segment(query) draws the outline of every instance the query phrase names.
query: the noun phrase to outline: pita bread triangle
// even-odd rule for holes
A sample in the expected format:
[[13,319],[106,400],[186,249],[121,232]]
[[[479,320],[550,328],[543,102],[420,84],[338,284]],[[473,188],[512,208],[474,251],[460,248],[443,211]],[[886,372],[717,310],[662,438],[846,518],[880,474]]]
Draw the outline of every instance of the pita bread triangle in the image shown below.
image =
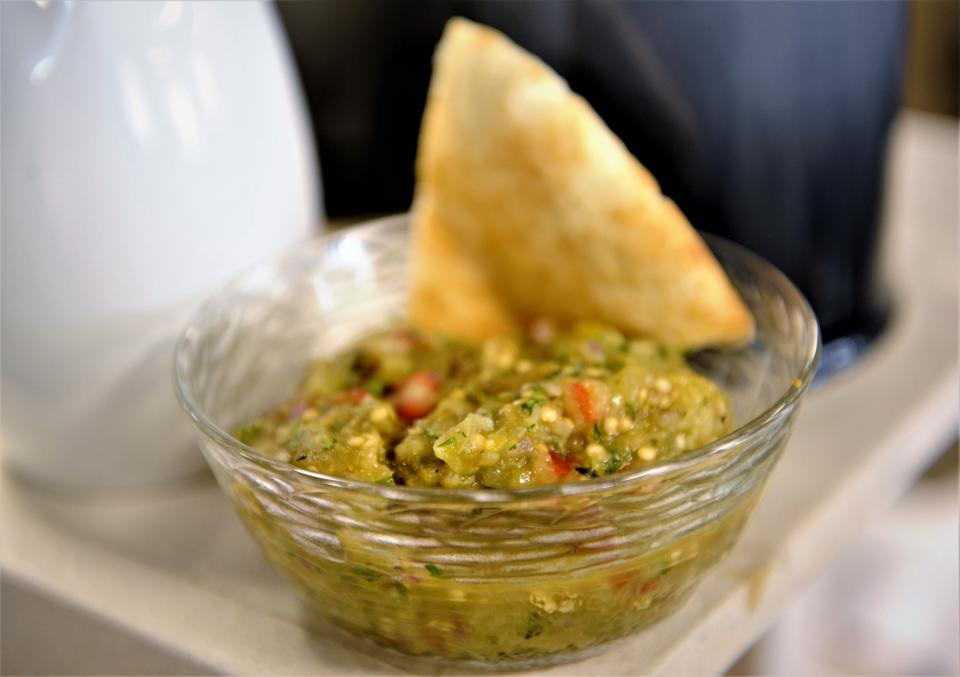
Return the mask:
[[420,136],[413,218],[411,320],[421,328],[467,339],[480,339],[516,330],[527,317],[543,316],[566,320],[588,319],[609,323],[631,333],[652,337],[667,344],[689,348],[749,341],[753,333],[753,318],[710,251],[676,205],[662,194],[656,181],[586,103],[554,71],[496,31],[460,18],[449,21],[434,58],[434,71]]

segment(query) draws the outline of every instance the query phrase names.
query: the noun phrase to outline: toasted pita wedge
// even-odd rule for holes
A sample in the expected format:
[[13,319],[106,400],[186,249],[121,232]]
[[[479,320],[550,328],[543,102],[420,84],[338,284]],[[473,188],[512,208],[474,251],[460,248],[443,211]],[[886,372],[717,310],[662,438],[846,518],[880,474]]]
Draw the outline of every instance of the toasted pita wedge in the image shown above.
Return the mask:
[[435,56],[433,77],[420,138],[417,191],[414,206],[414,265],[417,270],[412,291],[412,320],[426,328],[469,339],[501,333],[529,316],[598,320],[681,347],[745,342],[753,336],[753,319],[716,260],[675,204],[661,194],[658,184],[583,99],[573,93],[556,73],[496,31],[459,18],[449,22]]
[[463,339],[474,340],[515,332],[518,328],[516,315],[500,300],[479,263],[468,256],[434,216],[429,200],[420,200],[415,210],[416,216],[415,236],[411,262],[411,284],[410,313],[413,323],[420,329]]

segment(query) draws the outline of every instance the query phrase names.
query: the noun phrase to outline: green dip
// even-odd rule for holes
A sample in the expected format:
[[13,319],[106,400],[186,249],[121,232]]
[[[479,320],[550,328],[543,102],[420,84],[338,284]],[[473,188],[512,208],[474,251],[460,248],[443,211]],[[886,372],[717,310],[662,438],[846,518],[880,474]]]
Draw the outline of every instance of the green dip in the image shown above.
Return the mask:
[[473,347],[400,328],[369,336],[344,353],[311,364],[292,399],[277,410],[235,431],[235,437],[263,452],[311,470],[355,480],[420,487],[500,489],[578,481],[673,458],[723,436],[733,428],[730,399],[710,381],[688,369],[682,355],[645,340],[630,340],[611,327],[581,322],[563,333],[540,321],[526,339],[495,339]]
[[[410,503],[344,488],[301,488],[279,499],[256,482],[232,487],[239,511],[274,563],[292,581],[317,615],[401,652],[472,662],[508,662],[531,665],[573,655],[655,623],[678,607],[701,575],[730,549],[761,489],[758,483],[721,512],[704,517],[667,506],[675,492],[656,477],[604,496],[560,497],[495,506],[444,499],[434,504]],[[313,471],[385,485],[485,489],[581,482],[680,456],[730,432],[734,421],[728,395],[688,367],[680,354],[645,340],[630,339],[606,326],[583,322],[563,331],[539,321],[525,338],[503,338],[472,346],[396,328],[369,336],[341,354],[310,364],[292,399],[233,434],[265,454]]]

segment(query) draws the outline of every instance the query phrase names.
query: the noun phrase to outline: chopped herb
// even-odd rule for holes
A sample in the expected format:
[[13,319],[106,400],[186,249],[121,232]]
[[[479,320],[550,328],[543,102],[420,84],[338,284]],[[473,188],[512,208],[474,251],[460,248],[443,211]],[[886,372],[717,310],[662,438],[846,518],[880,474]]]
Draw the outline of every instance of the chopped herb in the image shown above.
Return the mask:
[[432,577],[439,578],[446,578],[445,573],[438,567],[434,564],[430,563],[425,564],[425,569],[429,572]]
[[376,483],[380,485],[386,485],[391,486],[395,484],[394,477],[391,475],[378,480]]
[[521,407],[526,414],[531,414],[536,407],[544,403],[548,398],[547,393],[539,386],[537,386],[532,389],[532,396],[521,404]]
[[305,431],[301,430],[294,435],[289,439],[285,446],[288,451],[293,451],[300,443],[302,439],[305,434]]
[[575,467],[576,472],[582,475],[589,477],[596,477],[595,471],[590,468],[586,467]]
[[624,341],[620,346],[620,352],[625,354],[629,352],[630,348],[630,346],[629,341]]
[[439,446],[444,447],[448,446],[454,442],[454,438],[450,437],[439,443]]
[[432,432],[428,430],[424,430],[423,433],[428,439],[432,441],[438,439],[439,435]]
[[255,424],[239,428],[234,432],[234,436],[240,441],[245,444],[249,444],[259,437],[263,432],[262,426]]
[[463,431],[459,431],[460,436],[465,439],[467,438],[467,436],[465,432]]
[[364,385],[364,389],[371,394],[378,397],[382,395],[386,387],[386,385],[383,380],[376,376],[369,378]]
[[368,580],[374,580],[383,576],[381,573],[372,569],[362,566],[353,566],[353,573],[364,578]]
[[324,451],[328,451],[333,449],[336,444],[336,442],[335,438],[330,438],[324,445],[322,448]]
[[408,593],[407,587],[403,583],[398,580],[394,580],[394,587],[397,592],[402,599],[407,599]]
[[497,635],[493,634],[489,634],[485,636],[487,640],[490,644],[496,645],[498,643],[498,639]]
[[543,624],[541,616],[538,612],[532,612],[527,619],[527,630],[525,635],[525,639],[529,639],[543,633]]
[[594,422],[592,428],[592,435],[594,440],[599,441],[602,436],[602,432],[600,427],[599,422]]
[[628,401],[626,404],[626,407],[630,414],[633,419],[636,420],[638,415],[638,409],[636,403],[632,401]]
[[514,450],[517,448],[517,444],[515,443],[508,448],[508,450]]
[[607,474],[611,474],[617,472],[621,467],[621,463],[620,458],[612,457],[607,460],[605,469]]
[[526,431],[528,432],[533,431],[536,426],[535,424],[530,424],[526,427]]

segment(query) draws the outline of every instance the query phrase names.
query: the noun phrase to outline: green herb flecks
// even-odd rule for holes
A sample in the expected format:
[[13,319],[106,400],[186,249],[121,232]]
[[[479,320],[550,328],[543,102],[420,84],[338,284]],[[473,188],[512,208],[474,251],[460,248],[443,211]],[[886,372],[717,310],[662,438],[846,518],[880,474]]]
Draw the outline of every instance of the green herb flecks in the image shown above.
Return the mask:
[[299,430],[286,442],[285,448],[289,451],[294,451],[298,446],[303,438],[305,434],[305,430]]
[[376,397],[382,396],[385,390],[386,386],[383,380],[376,376],[373,376],[366,381],[363,387],[367,392]]
[[535,409],[547,400],[547,396],[544,390],[540,386],[533,389],[532,395],[521,404],[521,409],[528,415],[532,414]]
[[352,572],[357,575],[367,580],[375,580],[382,577],[383,574],[375,570],[362,566],[358,565],[353,567]]
[[605,470],[606,474],[612,474],[616,472],[621,468],[622,464],[620,459],[616,457],[611,457],[606,461]]
[[543,620],[539,613],[540,612],[533,612],[528,616],[526,632],[523,638],[528,639],[538,636],[543,633]]
[[245,444],[249,444],[256,440],[263,432],[263,428],[257,424],[252,424],[247,426],[241,427],[234,432],[234,436],[240,441]]
[[439,578],[446,578],[446,574],[436,565],[431,563],[424,564],[426,570],[429,572],[432,577]]

